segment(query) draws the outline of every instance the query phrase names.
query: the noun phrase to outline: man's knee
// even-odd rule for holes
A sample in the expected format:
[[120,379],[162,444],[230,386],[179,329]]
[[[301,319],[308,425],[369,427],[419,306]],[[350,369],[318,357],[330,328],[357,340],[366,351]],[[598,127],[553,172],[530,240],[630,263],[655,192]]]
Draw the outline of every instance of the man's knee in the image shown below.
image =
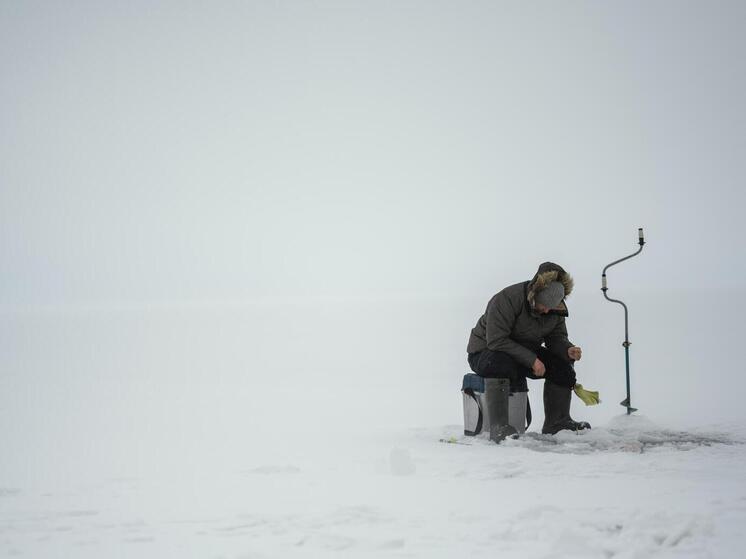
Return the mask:
[[573,366],[571,362],[566,361],[555,355],[548,354],[547,352],[545,363],[546,368],[545,379],[561,386],[571,388],[575,385],[576,379],[576,374]]
[[511,386],[515,385],[517,380],[523,378],[521,368],[515,360],[507,354],[489,350],[485,350],[479,354],[472,368],[479,375],[486,378],[503,378],[511,380]]

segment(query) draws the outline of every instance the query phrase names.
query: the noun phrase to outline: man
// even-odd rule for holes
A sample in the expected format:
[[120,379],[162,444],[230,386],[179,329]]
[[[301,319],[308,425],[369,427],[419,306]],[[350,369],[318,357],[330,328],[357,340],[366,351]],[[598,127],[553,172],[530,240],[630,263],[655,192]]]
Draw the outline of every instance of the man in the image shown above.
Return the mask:
[[573,290],[573,279],[562,267],[550,261],[540,265],[533,279],[509,286],[492,297],[485,312],[472,330],[467,348],[469,365],[474,372],[482,377],[510,379],[510,392],[527,392],[526,378],[545,378],[543,399],[546,418],[541,433],[553,434],[565,429],[577,431],[591,428],[587,422],[575,422],[570,416],[571,391],[577,381],[572,363],[582,358],[582,350],[569,341],[565,324],[568,311],[564,300]]

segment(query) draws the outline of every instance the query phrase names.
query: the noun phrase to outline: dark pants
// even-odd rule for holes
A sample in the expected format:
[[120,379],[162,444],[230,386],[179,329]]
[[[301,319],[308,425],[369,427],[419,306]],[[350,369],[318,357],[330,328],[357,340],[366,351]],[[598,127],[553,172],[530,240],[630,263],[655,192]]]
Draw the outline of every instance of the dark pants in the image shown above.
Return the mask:
[[505,378],[510,379],[512,392],[528,391],[526,378],[537,379],[541,378],[567,388],[572,388],[576,381],[575,373],[572,363],[564,360],[555,355],[545,348],[541,347],[536,352],[539,359],[545,366],[546,372],[544,377],[537,377],[532,370],[518,363],[507,353],[486,349],[480,352],[468,354],[468,361],[472,371],[483,377],[490,378]]

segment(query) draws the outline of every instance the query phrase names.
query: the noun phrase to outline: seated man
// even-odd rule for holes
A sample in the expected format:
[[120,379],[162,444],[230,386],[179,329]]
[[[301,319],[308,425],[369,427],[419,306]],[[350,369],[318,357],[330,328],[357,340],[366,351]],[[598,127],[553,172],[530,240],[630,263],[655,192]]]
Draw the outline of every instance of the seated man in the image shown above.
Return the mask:
[[542,433],[554,434],[563,429],[578,430],[590,428],[589,423],[572,421],[570,414],[571,391],[576,381],[573,362],[581,358],[581,348],[573,345],[568,339],[565,320],[569,313],[563,299],[573,290],[573,279],[562,267],[549,261],[541,264],[532,280],[511,285],[493,296],[471,333],[467,348],[469,365],[476,374],[490,378],[509,378],[512,392],[527,391],[526,378],[544,378],[544,400],[545,418]]

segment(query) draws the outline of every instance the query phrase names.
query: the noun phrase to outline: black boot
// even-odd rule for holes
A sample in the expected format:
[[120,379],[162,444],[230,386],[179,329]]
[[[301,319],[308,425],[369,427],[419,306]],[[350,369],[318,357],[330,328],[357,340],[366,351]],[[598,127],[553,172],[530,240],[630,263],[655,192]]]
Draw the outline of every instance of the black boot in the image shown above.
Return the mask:
[[488,408],[487,412],[489,423],[490,440],[499,443],[507,437],[517,434],[517,430],[509,424],[509,403],[510,383],[509,379],[495,378],[485,378],[485,390]]
[[553,435],[562,430],[566,430],[577,431],[592,428],[587,422],[576,422],[570,417],[571,389],[559,385],[549,381],[545,381],[543,396],[545,415],[545,421],[542,430],[542,434],[551,434]]

